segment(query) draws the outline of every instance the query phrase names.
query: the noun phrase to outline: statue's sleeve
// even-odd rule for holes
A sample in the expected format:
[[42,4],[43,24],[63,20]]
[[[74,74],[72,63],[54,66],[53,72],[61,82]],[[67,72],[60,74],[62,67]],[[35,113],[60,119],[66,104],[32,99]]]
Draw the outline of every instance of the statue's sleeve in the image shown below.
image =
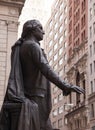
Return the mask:
[[42,51],[39,45],[33,44],[35,45],[31,45],[31,53],[33,60],[34,64],[38,67],[41,72],[46,78],[57,86],[61,89],[64,90],[65,88],[64,89],[65,85],[63,84],[63,80],[59,77],[57,73],[55,73],[48,63],[48,62],[44,56]]

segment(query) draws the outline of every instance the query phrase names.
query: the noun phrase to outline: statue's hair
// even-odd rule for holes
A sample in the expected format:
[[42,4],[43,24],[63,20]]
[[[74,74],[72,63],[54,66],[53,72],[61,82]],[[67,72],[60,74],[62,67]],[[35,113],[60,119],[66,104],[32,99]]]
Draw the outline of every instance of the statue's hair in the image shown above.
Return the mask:
[[39,21],[34,19],[35,20],[28,20],[28,21],[24,23],[22,32],[21,37],[21,39],[20,37],[12,47],[12,49],[16,47],[14,46],[18,46],[19,45],[20,47],[21,43],[22,45],[26,37],[30,36],[31,34],[32,32],[33,34],[32,30],[34,30],[37,26],[38,25],[41,23]]
[[28,21],[24,23],[22,33],[21,38],[24,38],[28,36],[32,33],[32,29],[33,31],[37,26],[37,25],[41,23],[39,21],[34,19],[35,20],[28,20]]

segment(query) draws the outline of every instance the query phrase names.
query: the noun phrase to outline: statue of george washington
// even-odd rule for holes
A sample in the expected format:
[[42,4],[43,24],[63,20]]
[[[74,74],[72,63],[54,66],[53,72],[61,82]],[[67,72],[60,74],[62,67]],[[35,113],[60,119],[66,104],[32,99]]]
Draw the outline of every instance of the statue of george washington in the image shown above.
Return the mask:
[[75,85],[71,85],[62,80],[52,69],[49,65],[48,62],[46,55],[43,49],[41,49],[39,41],[43,40],[43,36],[45,33],[41,24],[38,20],[28,20],[23,26],[22,34],[20,39],[17,40],[17,41],[12,48],[11,61],[11,70],[8,82],[8,84],[5,96],[3,105],[1,111],[0,126],[0,130],[53,130],[49,117],[49,116],[51,109],[51,97],[50,86],[50,82],[54,83],[60,89],[63,91],[63,96],[68,96],[71,92],[75,92],[79,94],[84,93],[84,91],[82,88]]

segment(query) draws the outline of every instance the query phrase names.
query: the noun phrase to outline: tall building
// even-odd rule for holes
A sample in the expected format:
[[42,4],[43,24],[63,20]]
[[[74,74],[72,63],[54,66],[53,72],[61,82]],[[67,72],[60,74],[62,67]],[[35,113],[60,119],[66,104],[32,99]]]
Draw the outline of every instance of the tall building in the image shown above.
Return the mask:
[[89,100],[88,98],[89,103],[90,117],[90,130],[95,130],[95,1],[93,0],[89,0],[88,6],[89,4],[88,13],[88,71],[89,79],[88,81],[90,90],[89,93]]
[[89,121],[89,116],[88,97],[89,90],[88,79],[88,69],[87,65],[88,55],[88,40],[87,42],[88,34],[88,1],[86,0],[69,0],[69,8],[68,6],[69,13],[68,18],[69,18],[68,22],[69,26],[68,33],[68,44],[69,42],[68,49],[68,65],[67,78],[70,83],[75,84],[85,89],[85,95],[81,94],[81,95],[74,93],[70,93],[72,94],[68,96],[68,100],[67,103],[73,104],[73,106],[72,108],[68,110],[68,112],[65,116],[65,117],[67,120],[67,122],[68,130],[88,130],[90,122]]
[[24,3],[24,0],[0,0],[0,108],[4,97],[4,95],[6,90],[7,80],[9,75],[10,67],[10,58],[11,46],[13,45],[17,38],[18,23],[18,19],[22,8]]
[[[47,23],[45,27],[45,36],[44,40],[45,46],[44,46],[46,51],[48,55],[48,58],[50,66],[57,72],[62,79],[66,80],[67,62],[67,49],[68,43],[67,39],[68,29],[68,25],[67,27],[68,20],[67,16],[68,12],[68,0],[55,0],[54,5],[53,3],[52,9],[51,16]],[[53,83],[51,88],[52,96],[52,106],[53,104],[51,115],[51,119],[53,126],[53,128],[59,128],[61,130],[65,129],[66,130],[66,126],[64,124],[64,117],[65,113],[64,109],[64,105],[66,102],[67,97],[63,97],[62,91],[59,89]]]
[[49,63],[54,70],[61,76],[61,78],[69,82],[69,83],[77,85],[85,89],[85,95],[81,94],[81,95],[75,93],[71,93],[68,97],[63,97],[61,92],[56,86],[52,84],[52,101],[53,107],[51,115],[51,118],[53,125],[54,128],[60,128],[61,130],[65,129],[66,130],[94,130],[95,128],[95,70],[95,43],[94,45],[95,41],[94,35],[95,31],[95,4],[94,0],[90,0],[89,3],[85,0],[68,0],[70,1],[64,0],[56,0],[52,8],[52,13],[50,18],[46,26],[46,35],[44,40],[45,44],[45,48],[47,52],[49,61]]

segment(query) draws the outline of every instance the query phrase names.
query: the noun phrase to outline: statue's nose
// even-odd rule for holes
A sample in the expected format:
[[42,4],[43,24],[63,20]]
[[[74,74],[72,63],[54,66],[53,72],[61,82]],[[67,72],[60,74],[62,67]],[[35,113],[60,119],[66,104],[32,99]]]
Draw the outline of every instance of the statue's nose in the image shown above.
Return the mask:
[[44,36],[45,32],[45,31],[42,32]]

